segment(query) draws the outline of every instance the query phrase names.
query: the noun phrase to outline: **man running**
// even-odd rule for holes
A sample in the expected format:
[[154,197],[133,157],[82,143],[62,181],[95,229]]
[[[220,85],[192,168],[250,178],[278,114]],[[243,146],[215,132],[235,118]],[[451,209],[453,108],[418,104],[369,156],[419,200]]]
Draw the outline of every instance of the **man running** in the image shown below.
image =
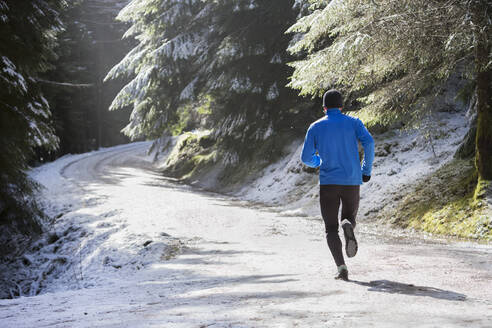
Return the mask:
[[[338,269],[338,275],[334,278],[348,281],[348,270],[344,260],[341,241],[338,233],[339,225],[338,217],[340,201],[342,205],[341,223],[345,238],[345,248],[348,258],[356,255],[358,247],[354,232],[360,196],[359,195],[361,183],[370,181],[374,152],[374,142],[371,135],[359,119],[341,113],[343,102],[342,96],[339,91],[333,89],[326,92],[323,97],[323,109],[326,115],[310,125],[305,138],[301,156],[302,162],[311,167],[320,167],[320,201],[321,213],[324,220],[327,242]],[[361,168],[358,149],[359,140],[364,148],[364,159]]]

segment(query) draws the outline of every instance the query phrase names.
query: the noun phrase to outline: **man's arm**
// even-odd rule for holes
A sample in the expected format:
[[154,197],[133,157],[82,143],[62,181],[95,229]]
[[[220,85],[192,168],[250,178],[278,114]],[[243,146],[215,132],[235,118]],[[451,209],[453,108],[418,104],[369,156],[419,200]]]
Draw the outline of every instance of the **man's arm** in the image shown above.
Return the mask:
[[357,137],[361,143],[364,149],[364,157],[362,165],[362,174],[369,177],[371,176],[372,167],[374,158],[374,142],[373,138],[362,122],[357,118],[357,130],[356,128]]
[[316,146],[315,139],[312,127],[310,127],[307,132],[304,143],[301,155],[301,161],[305,164],[310,167],[317,167],[321,165],[321,161],[320,157],[316,153]]

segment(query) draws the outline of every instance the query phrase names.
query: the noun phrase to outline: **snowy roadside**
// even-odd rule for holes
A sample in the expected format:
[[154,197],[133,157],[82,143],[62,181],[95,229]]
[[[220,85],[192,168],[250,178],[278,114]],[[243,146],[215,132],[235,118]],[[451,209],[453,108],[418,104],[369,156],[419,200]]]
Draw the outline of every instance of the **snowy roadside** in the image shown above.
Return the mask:
[[[94,266],[99,268],[98,261],[105,264],[104,267],[116,268],[129,267],[128,262],[134,268],[141,266],[145,259],[135,260],[132,254],[115,262],[102,247],[105,239],[119,226],[109,220],[118,213],[110,207],[93,212],[89,209],[101,201],[101,196],[92,192],[96,190],[95,186],[88,182],[90,178],[96,178],[99,173],[93,166],[78,166],[79,161],[88,160],[92,157],[101,158],[111,161],[117,161],[122,154],[135,152],[139,163],[146,159],[144,149],[148,148],[149,143],[135,143],[113,147],[78,155],[66,155],[53,162],[31,170],[30,177],[41,185],[39,200],[40,205],[51,221],[43,222],[46,233],[33,243],[27,251],[13,263],[5,263],[9,267],[1,268],[3,272],[15,271],[17,276],[11,277],[15,288],[8,293],[13,296],[33,296],[39,293],[56,290],[61,286],[65,289],[75,289],[93,286],[99,278]],[[94,277],[88,277],[85,272],[95,271]],[[128,157],[124,157],[125,162],[132,161]]]

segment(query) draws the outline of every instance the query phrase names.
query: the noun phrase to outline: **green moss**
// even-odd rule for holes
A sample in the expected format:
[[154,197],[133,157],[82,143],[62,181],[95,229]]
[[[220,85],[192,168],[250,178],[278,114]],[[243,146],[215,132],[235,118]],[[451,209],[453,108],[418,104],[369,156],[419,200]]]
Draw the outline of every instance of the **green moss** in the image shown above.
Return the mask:
[[179,107],[176,113],[177,116],[174,124],[171,125],[168,130],[171,134],[175,136],[180,135],[184,133],[204,126],[203,122],[206,118],[210,116],[212,112],[212,107],[214,103],[213,98],[209,95],[198,96],[199,100],[191,102],[191,101]]
[[178,118],[176,123],[172,125],[169,129],[170,133],[175,136],[181,134],[185,131],[188,126],[192,124],[192,116],[193,108],[190,104],[185,106],[181,106],[177,112],[177,114]]
[[201,174],[206,172],[206,169],[212,167],[217,161],[218,153],[215,149],[209,153],[203,153],[193,156],[190,161],[192,168],[188,173],[182,176],[182,179],[187,180],[193,180]]
[[450,235],[465,238],[471,238],[488,240],[492,239],[491,231],[492,227],[489,221],[474,204],[472,197],[467,197],[462,199],[458,199],[447,204],[442,207],[432,207],[420,217],[416,216],[409,222],[408,226],[437,234]]
[[456,236],[462,238],[469,238],[485,240],[492,240],[492,223],[491,218],[484,214],[485,202],[481,201],[483,196],[476,197],[476,190],[488,190],[489,184],[482,182],[477,182],[477,174],[472,160],[461,160],[455,159],[419,182],[398,204],[394,210],[381,214],[385,217],[389,216],[393,218],[394,223],[403,227],[408,227],[436,234]]
[[214,144],[215,142],[210,135],[199,135],[189,132],[182,135],[178,141],[174,149],[169,156],[166,162],[165,174],[174,177],[185,180],[193,178],[205,167],[216,162],[217,154]]
[[201,97],[200,96],[200,101],[196,109],[197,113],[201,115],[208,115],[212,114],[212,106],[214,105],[214,101],[211,95],[205,95]]

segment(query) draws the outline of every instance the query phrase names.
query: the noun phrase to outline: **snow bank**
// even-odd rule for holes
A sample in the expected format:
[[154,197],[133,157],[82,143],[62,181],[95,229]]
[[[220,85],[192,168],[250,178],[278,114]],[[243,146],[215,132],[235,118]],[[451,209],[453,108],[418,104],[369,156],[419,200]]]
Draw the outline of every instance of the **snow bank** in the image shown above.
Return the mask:
[[[0,268],[5,272],[12,272],[13,276],[9,278],[15,288],[10,291],[11,297],[22,296],[32,296],[41,293],[70,289],[76,289],[96,286],[103,280],[113,279],[141,269],[173,250],[180,245],[178,240],[163,232],[136,233],[126,227],[129,225],[118,209],[121,205],[109,200],[108,190],[104,191],[93,181],[103,181],[110,184],[117,182],[116,177],[130,174],[147,163],[150,167],[151,159],[147,154],[150,142],[140,142],[77,155],[66,155],[53,162],[31,170],[30,175],[42,188],[38,197],[41,207],[48,217],[43,226],[47,232],[31,245],[29,249],[13,263],[9,263],[7,268]],[[116,184],[112,191],[115,195],[128,193],[134,186]],[[114,171],[107,171],[109,167],[119,167]],[[140,216],[136,215],[131,219],[138,220]]]

